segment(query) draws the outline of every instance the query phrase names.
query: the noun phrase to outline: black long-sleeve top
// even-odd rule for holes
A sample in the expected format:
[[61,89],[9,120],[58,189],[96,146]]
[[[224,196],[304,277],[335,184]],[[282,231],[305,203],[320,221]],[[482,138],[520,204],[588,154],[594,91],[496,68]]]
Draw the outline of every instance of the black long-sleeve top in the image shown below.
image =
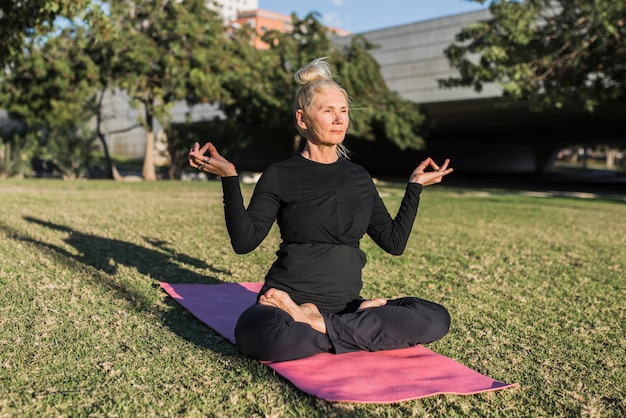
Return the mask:
[[417,211],[422,185],[410,182],[395,219],[391,217],[376,189],[371,177],[364,168],[342,158],[331,164],[322,164],[298,156],[269,166],[263,173],[257,184],[247,209],[245,208],[237,176],[222,178],[226,223],[233,248],[239,254],[250,252],[261,243],[276,220],[280,229],[282,241],[275,261],[268,272],[261,293],[272,287],[286,291],[297,304],[312,302],[323,312],[338,312],[345,308],[348,303],[358,298],[362,287],[361,274],[366,261],[365,255],[359,248],[359,242],[366,232],[384,251],[397,255],[403,252],[409,237]]

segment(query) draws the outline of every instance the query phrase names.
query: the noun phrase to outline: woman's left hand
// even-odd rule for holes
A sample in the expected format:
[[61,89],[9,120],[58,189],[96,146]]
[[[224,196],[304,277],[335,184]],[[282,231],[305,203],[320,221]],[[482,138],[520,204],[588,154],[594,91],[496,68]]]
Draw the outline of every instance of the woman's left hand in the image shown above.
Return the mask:
[[[443,177],[451,173],[453,169],[448,167],[450,160],[447,158],[441,166],[437,165],[430,157],[420,163],[417,168],[413,171],[408,182],[417,183],[426,186],[442,182]],[[433,171],[426,171],[429,167]]]

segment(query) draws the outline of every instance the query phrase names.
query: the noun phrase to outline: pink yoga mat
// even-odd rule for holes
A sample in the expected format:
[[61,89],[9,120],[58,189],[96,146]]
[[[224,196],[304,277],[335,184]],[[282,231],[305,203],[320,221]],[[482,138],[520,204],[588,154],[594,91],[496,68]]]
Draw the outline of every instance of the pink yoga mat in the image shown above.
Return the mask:
[[[451,394],[466,395],[512,387],[517,385],[504,383],[483,375],[449,358],[421,346],[411,348],[374,352],[356,352],[338,355],[330,354],[319,354],[307,358],[283,362],[264,363],[304,392],[326,400],[361,403],[393,403],[440,394]],[[262,283],[226,283],[213,285],[201,284],[173,284],[161,282],[161,286],[168,294],[200,320],[224,337],[234,343],[234,327],[241,312],[255,302],[256,294],[261,287]]]

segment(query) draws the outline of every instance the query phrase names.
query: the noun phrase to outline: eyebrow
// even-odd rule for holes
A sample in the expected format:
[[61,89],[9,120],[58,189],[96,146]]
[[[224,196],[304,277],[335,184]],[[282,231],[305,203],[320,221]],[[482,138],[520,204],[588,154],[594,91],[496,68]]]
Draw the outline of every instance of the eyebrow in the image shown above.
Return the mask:
[[349,105],[341,106],[328,105],[324,105],[319,107],[320,109],[329,108],[336,108],[345,109],[349,109]]

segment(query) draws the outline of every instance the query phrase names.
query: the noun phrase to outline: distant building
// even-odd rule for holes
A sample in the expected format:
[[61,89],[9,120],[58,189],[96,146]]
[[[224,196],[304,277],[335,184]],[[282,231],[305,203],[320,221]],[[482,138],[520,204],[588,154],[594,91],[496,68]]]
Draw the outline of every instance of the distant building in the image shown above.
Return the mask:
[[[269,11],[258,9],[253,10],[242,11],[238,13],[237,18],[230,22],[230,26],[233,28],[248,26],[254,29],[255,36],[253,40],[254,46],[258,49],[267,49],[271,47],[260,39],[267,31],[274,30],[285,33],[293,30],[292,20],[291,16]],[[327,27],[328,30],[338,36],[347,36],[352,34],[342,29]]]
[[258,0],[207,0],[205,3],[207,7],[219,13],[222,17],[224,23],[228,24],[233,21],[237,20],[238,15],[241,11],[258,9]]
[[261,38],[267,31],[274,30],[285,33],[290,32],[293,28],[291,16],[285,15],[278,13],[257,9],[240,12],[230,25],[233,29],[235,28],[247,26],[254,29],[255,36],[252,41],[256,49],[268,49],[269,45],[263,42]]

